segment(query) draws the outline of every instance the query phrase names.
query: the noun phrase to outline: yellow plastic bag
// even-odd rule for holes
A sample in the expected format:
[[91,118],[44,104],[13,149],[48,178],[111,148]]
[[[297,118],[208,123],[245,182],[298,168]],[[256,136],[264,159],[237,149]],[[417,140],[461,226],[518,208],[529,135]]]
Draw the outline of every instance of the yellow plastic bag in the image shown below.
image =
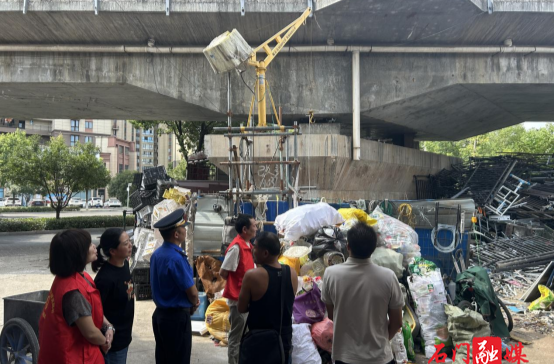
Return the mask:
[[218,340],[224,343],[228,343],[228,333],[230,330],[230,323],[229,318],[230,310],[226,302],[226,298],[222,298],[213,301],[209,306],[206,311],[205,318],[205,323],[207,328],[211,335],[215,337]]
[[544,285],[539,285],[538,287],[540,294],[541,292],[541,297],[533,301],[529,306],[529,310],[546,310],[550,307],[551,307],[554,302],[554,293]]
[[297,272],[297,275],[300,275],[300,262],[299,258],[290,258],[282,255],[278,260],[280,264],[284,264],[287,265],[293,269]]
[[352,208],[342,208],[338,210],[338,211],[344,219],[346,221],[347,221],[354,218],[369,225],[373,225],[377,223],[377,220],[370,218],[368,214],[364,211],[360,209]]

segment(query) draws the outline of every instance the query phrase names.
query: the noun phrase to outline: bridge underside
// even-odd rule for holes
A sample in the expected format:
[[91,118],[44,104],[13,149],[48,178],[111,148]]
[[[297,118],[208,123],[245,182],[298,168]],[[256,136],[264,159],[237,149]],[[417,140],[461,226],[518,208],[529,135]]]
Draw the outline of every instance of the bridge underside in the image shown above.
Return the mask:
[[48,119],[69,118],[77,119],[84,118],[111,119],[158,120],[182,120],[184,115],[194,120],[210,120],[221,118],[221,114],[195,105],[128,84],[104,83],[36,83],[4,83],[0,85],[2,92],[0,96],[0,108],[3,117],[13,117],[17,119],[50,118]]
[[[554,56],[546,54],[520,55],[516,54],[486,55],[464,54],[361,54],[361,134],[363,138],[396,138],[406,136],[416,140],[458,140],[526,121],[550,121],[554,112]],[[27,119],[36,118],[110,118],[154,120],[227,120],[227,80],[225,75],[215,75],[202,54],[178,55],[71,53],[60,54],[41,53],[0,53],[0,117]],[[271,94],[277,106],[281,106],[285,123],[290,124],[295,120],[306,122],[308,111],[313,110],[318,123],[342,123],[342,133],[351,135],[352,115],[352,54],[333,53],[303,54],[286,52],[272,64],[267,73]],[[248,87],[253,88],[254,75],[251,69],[244,76],[244,83],[238,75],[232,73],[232,109],[235,120],[246,121],[252,96]]]

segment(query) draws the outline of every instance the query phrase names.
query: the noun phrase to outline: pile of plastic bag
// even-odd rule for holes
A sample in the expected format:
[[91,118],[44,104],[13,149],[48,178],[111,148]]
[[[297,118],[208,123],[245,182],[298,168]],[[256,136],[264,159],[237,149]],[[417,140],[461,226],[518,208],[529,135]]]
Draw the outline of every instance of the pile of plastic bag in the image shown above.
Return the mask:
[[491,334],[489,323],[485,321],[480,313],[467,309],[463,311],[458,307],[450,305],[445,305],[445,312],[448,317],[448,330],[451,336],[454,345],[460,345],[460,347],[456,347],[456,353],[455,364],[465,364],[465,361],[470,353],[467,352],[467,347],[463,344],[472,343],[473,338],[489,337]]
[[418,236],[414,229],[400,221],[383,213],[380,207],[376,207],[374,211],[368,216],[373,219],[374,219],[378,222],[373,226],[377,231],[380,238],[384,243],[386,247],[402,254],[404,258],[403,263],[404,267],[407,267],[412,258],[419,257],[421,256],[420,249],[418,242]]
[[404,270],[403,265],[403,255],[392,250],[384,247],[377,247],[373,254],[371,255],[370,259],[373,263],[382,267],[388,268],[392,270],[398,278],[401,278]]
[[540,294],[541,292],[541,297],[533,301],[529,306],[529,310],[547,310],[554,305],[554,293],[544,285],[539,285],[538,287]]
[[226,344],[228,341],[228,333],[230,330],[230,323],[229,318],[230,310],[226,302],[226,298],[221,298],[213,301],[208,307],[205,314],[205,321],[206,327],[211,335],[216,339]]
[[292,364],[321,364],[322,361],[317,348],[312,338],[309,324],[292,324],[293,331],[292,342],[293,349],[291,357],[292,361]]
[[413,274],[408,280],[409,287],[412,297],[416,304],[416,310],[421,326],[421,334],[425,343],[425,356],[430,359],[436,350],[435,346],[444,342],[445,346],[450,346],[450,341],[447,326],[447,318],[445,312],[444,306],[447,302],[443,280],[439,269],[421,275]]
[[366,212],[360,209],[352,208],[342,208],[338,210],[338,211],[344,219],[345,221],[340,228],[343,233],[345,233],[352,228],[355,224],[359,222],[363,222],[370,226],[374,225],[378,222],[369,216]]
[[309,236],[314,234],[323,226],[343,224],[344,220],[340,213],[328,204],[323,202],[319,202],[321,203],[304,205],[290,210],[276,217],[274,225],[278,232],[284,236],[286,240],[295,241],[304,236]]

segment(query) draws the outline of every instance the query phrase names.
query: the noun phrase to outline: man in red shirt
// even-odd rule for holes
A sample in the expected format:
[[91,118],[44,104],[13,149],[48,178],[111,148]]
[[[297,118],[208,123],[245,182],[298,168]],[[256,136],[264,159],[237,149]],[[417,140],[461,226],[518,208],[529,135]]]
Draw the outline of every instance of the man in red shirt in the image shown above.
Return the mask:
[[230,309],[230,314],[229,318],[231,326],[228,338],[228,360],[229,364],[237,364],[238,362],[241,337],[243,332],[247,317],[247,314],[242,314],[238,312],[237,302],[244,276],[247,271],[254,268],[254,262],[252,252],[252,245],[249,241],[256,236],[257,231],[256,220],[250,215],[242,214],[237,217],[235,224],[235,228],[238,234],[236,238],[230,244],[226,252],[225,259],[221,267],[220,272],[221,277],[227,280],[223,295],[227,299],[227,303]]

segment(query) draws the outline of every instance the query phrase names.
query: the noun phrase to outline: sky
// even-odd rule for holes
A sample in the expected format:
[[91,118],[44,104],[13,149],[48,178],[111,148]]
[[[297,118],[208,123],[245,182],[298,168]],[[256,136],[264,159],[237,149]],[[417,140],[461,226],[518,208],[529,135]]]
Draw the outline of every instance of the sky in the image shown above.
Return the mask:
[[523,125],[526,130],[528,130],[534,128],[542,128],[546,126],[546,124],[553,123],[551,122],[524,122]]

